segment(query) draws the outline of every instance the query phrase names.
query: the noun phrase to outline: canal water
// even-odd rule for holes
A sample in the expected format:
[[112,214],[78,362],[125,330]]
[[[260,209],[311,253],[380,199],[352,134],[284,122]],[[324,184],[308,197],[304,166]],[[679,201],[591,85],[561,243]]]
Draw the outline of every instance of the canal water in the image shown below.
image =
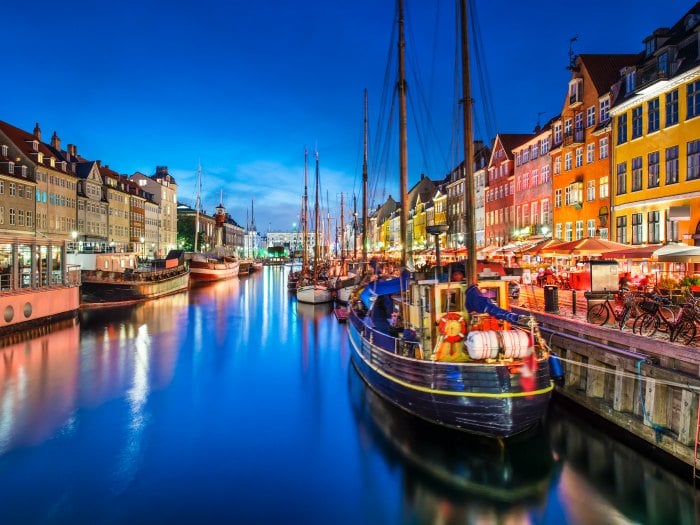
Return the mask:
[[682,479],[554,404],[543,429],[501,446],[423,425],[376,398],[353,370],[344,325],[339,325],[327,307],[301,305],[286,291],[286,267],[266,267],[259,273],[127,308],[96,309],[83,312],[80,324],[54,331],[49,335],[0,349],[0,524],[114,524],[199,523],[408,524],[504,523],[513,524],[696,524],[695,490]]

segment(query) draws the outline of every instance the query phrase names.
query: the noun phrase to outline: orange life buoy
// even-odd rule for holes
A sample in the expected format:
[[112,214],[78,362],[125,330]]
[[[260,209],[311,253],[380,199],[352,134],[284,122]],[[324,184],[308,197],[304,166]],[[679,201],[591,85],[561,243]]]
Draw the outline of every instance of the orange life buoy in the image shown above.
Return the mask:
[[459,314],[455,312],[449,312],[442,316],[440,320],[438,329],[443,338],[443,340],[450,343],[454,343],[463,340],[467,332],[467,325],[465,319]]

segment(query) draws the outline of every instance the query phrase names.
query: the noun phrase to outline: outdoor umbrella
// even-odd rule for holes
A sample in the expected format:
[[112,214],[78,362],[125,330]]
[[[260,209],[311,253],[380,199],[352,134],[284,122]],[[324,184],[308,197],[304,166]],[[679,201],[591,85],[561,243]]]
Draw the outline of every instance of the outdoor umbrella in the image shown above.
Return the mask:
[[604,253],[627,248],[627,245],[595,237],[589,237],[569,242],[554,247],[550,250],[547,250],[547,256],[551,252],[556,256],[567,255],[595,257],[600,256]]
[[657,259],[661,262],[695,263],[700,263],[700,247],[696,246],[697,247],[687,247],[687,249],[659,255]]
[[650,259],[656,256],[654,252],[662,246],[660,245],[648,245],[646,246],[629,246],[620,250],[616,250],[601,254],[604,259]]
[[560,239],[552,238],[547,240],[529,248],[523,251],[523,255],[540,255],[548,250],[556,248],[556,246],[566,243]]

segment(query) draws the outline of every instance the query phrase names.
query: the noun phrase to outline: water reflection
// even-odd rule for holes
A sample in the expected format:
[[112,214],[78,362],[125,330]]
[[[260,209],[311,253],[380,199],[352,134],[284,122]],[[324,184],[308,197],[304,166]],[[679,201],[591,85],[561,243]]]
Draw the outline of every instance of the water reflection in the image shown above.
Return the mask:
[[503,442],[488,440],[444,429],[439,429],[407,414],[388,403],[365,384],[352,366],[348,372],[350,397],[362,442],[380,448],[391,463],[403,465],[402,480],[404,505],[419,523],[440,523],[491,522],[524,523],[523,517],[534,508],[543,509],[546,502],[548,489],[555,482],[559,469],[545,432],[541,429],[526,436]]
[[554,405],[544,431],[509,443],[503,448],[453,432],[443,432],[407,416],[375,396],[351,367],[346,329],[331,314],[331,305],[302,305],[286,291],[286,268],[265,268],[260,274],[212,285],[134,307],[84,311],[80,324],[0,351],[0,523],[324,523],[518,523],[559,524],[638,523],[694,523],[694,491],[688,483]]
[[47,438],[69,419],[76,407],[79,354],[79,325],[75,323],[71,326],[62,328],[41,337],[0,348],[0,447],[0,455],[13,448],[39,443]]

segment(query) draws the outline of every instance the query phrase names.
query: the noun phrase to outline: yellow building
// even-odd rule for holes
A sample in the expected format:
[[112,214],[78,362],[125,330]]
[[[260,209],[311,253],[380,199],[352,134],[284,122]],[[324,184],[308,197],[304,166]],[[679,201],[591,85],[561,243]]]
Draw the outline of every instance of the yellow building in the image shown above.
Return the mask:
[[636,64],[623,69],[618,102],[611,108],[613,148],[612,175],[612,210],[611,233],[614,240],[635,245],[688,240],[700,237],[700,77],[698,35],[700,8],[697,4],[671,28],[658,29],[644,41],[645,51]]

